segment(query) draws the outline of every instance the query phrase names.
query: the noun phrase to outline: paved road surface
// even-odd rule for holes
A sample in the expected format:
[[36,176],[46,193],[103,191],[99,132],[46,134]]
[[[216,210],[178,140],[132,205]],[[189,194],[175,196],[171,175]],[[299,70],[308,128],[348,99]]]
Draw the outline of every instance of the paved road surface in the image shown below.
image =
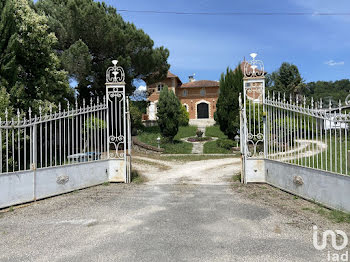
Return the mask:
[[[112,184],[108,186],[100,186],[40,201],[27,207],[16,209],[12,212],[0,214],[0,261],[152,261],[312,261],[325,261],[326,255],[315,250],[312,245],[312,231],[298,228],[289,223],[291,218],[280,214],[271,207],[264,206],[239,196],[231,186],[227,178],[240,168],[236,159],[181,163],[182,169],[175,165],[175,170],[159,170],[139,164],[138,169],[147,170],[150,180],[148,184],[139,185]],[[192,170],[193,180],[190,174],[180,170]],[[163,179],[169,174],[169,184]],[[209,173],[216,179],[208,178]],[[204,179],[200,180],[202,172]]]

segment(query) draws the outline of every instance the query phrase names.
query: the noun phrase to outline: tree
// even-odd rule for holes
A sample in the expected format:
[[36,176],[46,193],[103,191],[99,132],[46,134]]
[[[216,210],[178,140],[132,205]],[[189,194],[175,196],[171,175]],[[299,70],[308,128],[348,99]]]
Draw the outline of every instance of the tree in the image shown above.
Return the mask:
[[134,101],[131,101],[130,105],[130,109],[131,126],[133,130],[133,134],[137,133],[137,130],[141,128],[143,126],[142,123],[142,113],[139,109],[137,105],[136,105]]
[[157,105],[157,111],[158,123],[162,136],[172,141],[177,133],[179,128],[179,120],[181,113],[181,104],[179,100],[174,93],[165,86],[160,93],[159,99]]
[[6,92],[10,95],[10,102],[13,107],[27,110],[31,105],[37,113],[39,105],[55,102],[56,103],[60,102],[64,104],[68,100],[73,98],[73,91],[69,86],[67,75],[65,71],[59,69],[60,62],[52,47],[56,44],[57,40],[54,34],[48,32],[47,17],[39,15],[32,9],[28,0],[7,0],[1,2],[2,9],[0,9],[0,33],[1,37],[0,42],[0,85],[6,88]]
[[179,125],[182,126],[188,126],[189,124],[189,113],[186,108],[186,107],[180,104],[180,108],[181,112],[179,119]]
[[328,108],[330,100],[333,106],[338,106],[339,100],[343,102],[349,94],[350,90],[350,79],[342,79],[344,80],[330,81],[329,82],[325,81],[309,82],[306,86],[306,92],[303,94],[309,97],[313,97],[315,101],[323,100],[323,106]]
[[239,94],[243,92],[243,73],[239,64],[233,72],[229,67],[226,71],[226,74],[222,73],[220,80],[220,92],[216,107],[217,107],[216,115],[216,119],[220,127],[221,131],[231,139],[234,139],[235,135],[237,134],[240,127],[239,108],[239,104],[238,97],[239,99]]
[[295,95],[301,95],[305,90],[306,86],[302,78],[296,65],[285,62],[283,62],[281,66],[278,70],[267,76],[267,85],[268,89],[278,92],[285,93],[289,97],[290,94]]
[[154,43],[150,37],[142,30],[136,28],[134,24],[125,22],[113,7],[91,0],[39,0],[36,4],[36,9],[49,17],[49,24],[50,28],[58,38],[58,42],[55,46],[58,54],[64,54],[59,57],[61,57],[63,68],[68,71],[70,77],[76,80],[78,84],[77,89],[80,98],[88,98],[95,95],[101,96],[105,94],[105,72],[107,67],[110,66],[113,59],[117,59],[120,65],[125,68],[127,93],[131,95],[135,88],[133,84],[135,79],[143,80],[149,83],[156,81],[165,77],[169,67],[167,60],[169,55],[169,51],[163,47],[154,48]]

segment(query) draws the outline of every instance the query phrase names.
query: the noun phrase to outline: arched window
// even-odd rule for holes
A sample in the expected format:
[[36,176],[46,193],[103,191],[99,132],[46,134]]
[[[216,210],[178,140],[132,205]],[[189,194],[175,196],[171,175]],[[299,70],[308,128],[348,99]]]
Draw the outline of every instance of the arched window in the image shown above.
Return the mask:
[[158,84],[157,87],[157,91],[159,92],[164,88],[164,84]]
[[186,109],[188,113],[189,112],[189,108],[187,104],[183,104],[183,105]]

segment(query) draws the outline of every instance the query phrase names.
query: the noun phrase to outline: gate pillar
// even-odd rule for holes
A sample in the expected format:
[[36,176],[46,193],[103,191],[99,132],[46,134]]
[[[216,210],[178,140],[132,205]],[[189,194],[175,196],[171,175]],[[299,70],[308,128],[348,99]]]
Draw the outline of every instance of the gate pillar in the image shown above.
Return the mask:
[[243,106],[241,111],[243,116],[242,118],[243,126],[241,129],[243,131],[242,140],[242,149],[244,165],[243,172],[243,177],[244,183],[255,182],[265,182],[265,168],[264,164],[265,150],[265,136],[266,132],[265,113],[265,74],[263,62],[255,59],[258,54],[252,53],[251,55],[252,61],[244,61],[244,76],[243,81],[244,87]]
[[[107,69],[106,76],[106,86],[107,108],[107,158],[111,160],[118,160],[113,162],[111,165],[109,177],[110,181],[114,181],[119,182],[120,177],[123,177],[124,182],[129,183],[131,180],[131,136],[129,110],[128,106],[129,102],[125,92],[125,73],[122,67],[117,65],[119,61],[115,60],[112,60],[113,65]],[[116,169],[118,169],[117,174],[113,174]]]

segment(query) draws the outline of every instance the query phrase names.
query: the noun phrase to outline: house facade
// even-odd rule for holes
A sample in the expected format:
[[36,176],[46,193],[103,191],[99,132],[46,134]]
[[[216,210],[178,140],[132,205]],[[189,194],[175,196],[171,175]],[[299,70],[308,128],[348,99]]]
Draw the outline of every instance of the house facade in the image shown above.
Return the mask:
[[203,119],[214,121],[214,115],[219,94],[219,81],[201,80],[196,81],[192,75],[187,83],[182,83],[178,76],[177,76],[168,71],[167,78],[159,82],[147,85],[147,90],[149,94],[148,99],[150,103],[147,110],[147,120],[156,120],[157,109],[157,105],[159,98],[160,91],[166,87],[174,92],[179,99],[182,105],[185,106],[189,114],[190,120]]

